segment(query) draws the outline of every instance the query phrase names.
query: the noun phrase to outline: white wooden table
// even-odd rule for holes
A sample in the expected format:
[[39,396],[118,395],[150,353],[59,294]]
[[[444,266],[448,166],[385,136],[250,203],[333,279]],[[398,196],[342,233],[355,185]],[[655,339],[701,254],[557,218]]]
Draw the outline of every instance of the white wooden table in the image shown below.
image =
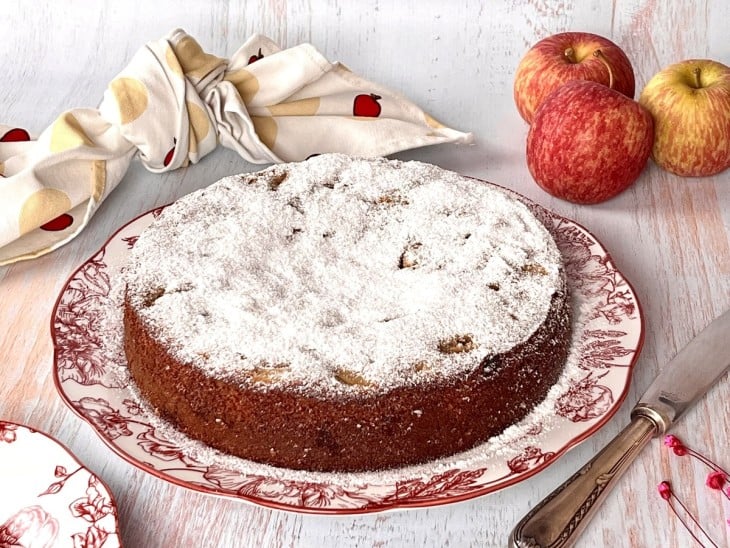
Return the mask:
[[[217,150],[196,166],[159,176],[146,172],[137,162],[78,239],[47,256],[0,269],[0,417],[45,430],[69,446],[79,459],[103,478],[117,496],[123,543],[130,547],[185,546],[504,546],[511,527],[537,502],[587,460],[627,422],[629,410],[657,372],[693,335],[730,306],[730,171],[710,178],[692,180],[675,177],[650,164],[632,189],[598,206],[577,206],[549,197],[533,183],[526,166],[524,150],[527,130],[512,102],[512,77],[521,56],[538,39],[563,30],[584,30],[607,36],[623,47],[636,69],[637,93],[654,73],[670,63],[693,57],[708,57],[730,65],[730,4],[723,0],[619,0],[596,2],[549,0],[441,2],[437,0],[363,1],[271,0],[72,2],[4,0],[0,6],[0,120],[38,132],[66,108],[97,105],[107,84],[141,45],[181,26],[213,54],[230,55],[252,32],[264,33],[285,46],[310,41],[331,60],[341,60],[361,75],[400,91],[448,125],[475,133],[477,144],[471,147],[441,146],[397,154],[401,159],[418,159],[507,186],[586,226],[602,241],[638,292],[646,318],[646,340],[626,403],[605,427],[536,477],[495,494],[463,503],[427,509],[349,517],[301,515],[266,509],[190,491],[156,479],[121,460],[61,402],[52,381],[52,348],[48,325],[53,303],[69,274],[105,242],[114,230],[140,213],[173,200],[229,174],[257,169],[227,150]],[[721,546],[730,543],[730,504],[703,487],[706,470],[694,461],[670,456],[655,439],[629,471],[580,540],[579,546],[691,546],[691,539],[655,492],[658,482],[667,478]],[[730,467],[730,381],[727,377],[676,426],[675,434]]]

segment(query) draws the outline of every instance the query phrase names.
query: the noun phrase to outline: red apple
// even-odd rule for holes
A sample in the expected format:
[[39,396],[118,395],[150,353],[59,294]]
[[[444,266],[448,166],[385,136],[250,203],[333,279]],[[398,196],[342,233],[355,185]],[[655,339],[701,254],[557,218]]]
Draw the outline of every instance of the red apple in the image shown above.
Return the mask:
[[248,62],[249,65],[263,58],[264,56],[262,53],[261,48],[259,48],[257,54],[250,56]]
[[27,131],[21,128],[14,128],[6,133],[0,138],[0,142],[13,142],[28,141],[30,140],[30,136]]
[[[565,32],[548,37],[536,43],[523,57],[516,71],[514,85],[514,99],[520,114],[528,123],[532,123],[535,112],[542,101],[554,90],[571,80],[585,80],[597,82],[609,86],[612,72],[613,76],[613,89],[633,99],[635,90],[635,80],[632,66],[627,56],[616,44],[606,38],[591,33],[575,32]],[[598,50],[602,59],[593,54]]]
[[381,112],[381,105],[377,102],[381,99],[380,95],[372,94],[361,94],[356,96],[353,103],[353,116],[372,117],[378,117]]
[[707,176],[716,174],[730,168],[730,67],[711,60],[687,60],[669,66],[652,77],[640,95],[639,102],[650,111],[654,119],[656,136],[652,152],[652,156],[656,164],[669,171],[682,176]]
[[172,160],[174,156],[176,146],[173,146],[166,154],[163,161],[163,166],[166,167],[169,165]]
[[41,229],[47,231],[59,231],[63,230],[67,228],[73,224],[73,217],[70,215],[65,213],[40,226]]
[[602,84],[581,80],[576,80],[563,85],[548,96],[536,111],[527,139],[527,166],[538,185],[552,195],[575,203],[590,204],[604,201],[622,192],[636,180],[646,164],[653,142],[653,122],[650,113],[637,102]]

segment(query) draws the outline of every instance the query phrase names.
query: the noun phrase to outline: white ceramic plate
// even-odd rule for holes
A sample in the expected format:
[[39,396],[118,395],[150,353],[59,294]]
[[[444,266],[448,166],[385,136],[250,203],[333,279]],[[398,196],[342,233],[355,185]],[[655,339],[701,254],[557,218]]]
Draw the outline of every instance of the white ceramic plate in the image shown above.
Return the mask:
[[19,424],[0,420],[0,546],[19,546],[24,548],[69,547],[82,548],[114,548],[120,546],[116,507],[110,491],[98,478],[77,461],[67,449],[48,435]]
[[455,465],[424,477],[409,470],[377,476],[368,474],[341,482],[331,475],[299,474],[281,469],[252,473],[216,461],[204,462],[191,453],[179,436],[167,437],[155,427],[155,417],[138,404],[130,387],[111,372],[120,364],[110,364],[104,356],[105,344],[114,334],[103,332],[98,311],[108,304],[111,284],[141,231],[162,211],[162,207],[138,217],[117,231],[102,249],[80,266],[64,287],[55,306],[50,325],[54,342],[55,381],[62,398],[81,418],[88,422],[113,451],[144,471],[187,488],[248,501],[259,505],[301,512],[346,514],[445,504],[484,495],[525,480],[550,465],[556,458],[595,432],[611,418],[627,394],[632,371],[643,342],[643,322],[636,294],[598,241],[584,228],[521,197],[552,232],[563,254],[570,283],[577,324],[582,328],[571,352],[577,372],[554,401],[550,422],[535,416],[528,417],[520,429],[525,435],[513,436],[505,450],[467,461],[467,466]]

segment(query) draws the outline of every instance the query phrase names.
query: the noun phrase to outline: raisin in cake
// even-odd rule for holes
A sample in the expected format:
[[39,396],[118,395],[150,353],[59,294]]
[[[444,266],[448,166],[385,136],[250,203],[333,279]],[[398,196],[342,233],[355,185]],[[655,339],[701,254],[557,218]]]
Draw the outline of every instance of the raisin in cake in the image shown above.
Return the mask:
[[132,377],[142,395],[159,414],[188,435],[222,451],[255,461],[288,468],[321,471],[376,470],[424,462],[471,448],[525,417],[558,379],[567,355],[570,336],[570,307],[561,257],[552,236],[523,203],[496,187],[423,163],[322,155],[304,162],[278,165],[257,173],[228,177],[169,206],[138,238],[124,271],[124,347]]

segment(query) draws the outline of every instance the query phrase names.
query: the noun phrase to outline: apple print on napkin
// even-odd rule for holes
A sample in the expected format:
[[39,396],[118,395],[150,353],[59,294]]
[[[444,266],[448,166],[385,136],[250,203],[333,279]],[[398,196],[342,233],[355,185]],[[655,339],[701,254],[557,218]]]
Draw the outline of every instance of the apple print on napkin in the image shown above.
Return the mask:
[[339,63],[329,61],[309,43],[283,49],[264,36],[254,35],[228,60],[208,53],[185,31],[177,29],[162,39],[146,44],[110,83],[98,108],[77,108],[63,113],[34,140],[25,129],[0,125],[0,172],[4,195],[0,205],[0,265],[44,255],[73,239],[86,225],[100,204],[119,183],[135,155],[149,171],[158,173],[194,164],[221,143],[252,163],[261,164],[298,161],[323,152],[337,152],[366,157],[387,155],[401,150],[443,143],[470,143],[473,135],[446,127],[403,96],[357,75]]

